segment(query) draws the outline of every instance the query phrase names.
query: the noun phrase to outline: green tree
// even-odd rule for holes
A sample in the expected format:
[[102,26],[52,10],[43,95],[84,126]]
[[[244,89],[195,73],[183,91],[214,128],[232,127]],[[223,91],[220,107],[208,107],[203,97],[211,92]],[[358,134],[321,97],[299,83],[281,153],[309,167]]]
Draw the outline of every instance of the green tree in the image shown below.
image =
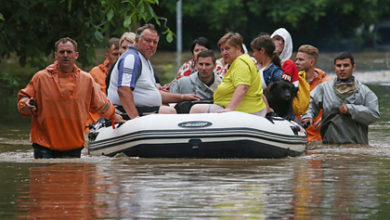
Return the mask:
[[76,0],[20,0],[16,1],[3,1],[0,5],[0,60],[7,57],[12,53],[16,53],[22,66],[29,62],[32,66],[42,67],[46,65],[48,55],[52,54],[55,41],[62,37],[68,36],[74,39],[78,42],[80,54],[79,61],[84,65],[90,65],[95,55],[95,47],[101,45],[106,34],[108,38],[111,35],[120,36],[124,31],[128,31],[138,26],[142,23],[151,22],[160,25],[165,33],[168,41],[172,41],[173,34],[165,24],[160,24],[160,19],[155,13],[152,7],[158,4],[158,0]]
[[[310,43],[315,45],[324,49],[334,49],[338,50],[343,47],[350,49],[359,48],[371,40],[375,37],[371,27],[382,20],[390,20],[390,7],[389,0],[360,0],[362,1],[348,0],[341,1],[335,0],[276,0],[272,1],[266,0],[217,0],[211,1],[185,0],[182,7],[183,15],[183,44],[189,48],[190,43],[195,37],[202,36],[207,37],[215,43],[226,31],[235,31],[242,34],[247,45],[256,35],[262,32],[271,33],[276,29],[280,27],[285,27],[292,35],[294,43],[296,47],[304,43]],[[159,15],[170,18],[168,20],[174,20],[175,12],[175,1],[162,1],[156,10]],[[170,27],[174,28],[176,24],[170,24]],[[174,45],[165,45],[171,47]]]

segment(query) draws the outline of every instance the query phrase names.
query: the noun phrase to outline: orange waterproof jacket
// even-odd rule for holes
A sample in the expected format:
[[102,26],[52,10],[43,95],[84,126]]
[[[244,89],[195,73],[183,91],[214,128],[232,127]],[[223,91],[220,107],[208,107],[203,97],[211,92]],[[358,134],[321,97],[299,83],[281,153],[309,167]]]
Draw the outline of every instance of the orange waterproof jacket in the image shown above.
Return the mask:
[[[90,71],[90,73],[94,80],[100,85],[102,91],[106,96],[106,77],[110,69],[109,65],[109,61],[110,60],[106,59],[103,64],[99,64],[98,66],[93,67]],[[88,125],[91,123],[96,123],[99,118],[101,117],[100,114],[90,112],[89,117],[86,123],[86,131],[89,132],[89,130]]]
[[[318,85],[323,82],[332,80],[331,78],[327,76],[325,72],[320,69],[316,68],[315,69],[315,70],[318,74],[312,81],[310,84],[310,91],[311,91]],[[315,140],[321,141],[322,139],[320,134],[320,130],[315,128],[313,124],[312,126],[310,126],[306,129],[308,140],[308,142],[317,141]],[[322,115],[322,109],[314,120],[314,123],[321,119]]]
[[101,90],[106,94],[106,81],[105,83],[106,77],[110,69],[109,62],[109,61],[110,60],[106,59],[103,64],[99,64],[98,66],[93,67],[90,71],[90,73],[95,81],[101,86]]
[[32,116],[31,127],[30,141],[54,150],[71,150],[81,147],[84,143],[84,125],[88,117],[88,112],[98,112],[106,118],[111,119],[115,115],[115,110],[112,104],[107,100],[105,95],[101,91],[99,86],[88,73],[81,71],[75,64],[72,73],[63,73],[58,70],[58,63],[56,62],[44,70],[37,72],[27,86],[18,92],[18,109],[22,116],[31,116],[31,112],[27,111],[23,109],[27,100],[31,97],[35,100],[37,107],[37,112]]

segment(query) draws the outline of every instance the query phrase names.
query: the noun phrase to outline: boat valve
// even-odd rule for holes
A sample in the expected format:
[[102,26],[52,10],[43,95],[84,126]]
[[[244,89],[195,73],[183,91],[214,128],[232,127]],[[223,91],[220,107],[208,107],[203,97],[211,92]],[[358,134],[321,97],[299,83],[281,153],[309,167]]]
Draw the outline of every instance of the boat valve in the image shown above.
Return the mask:
[[290,127],[295,135],[298,135],[298,133],[301,129],[300,126],[296,125],[294,126],[290,126]]
[[94,141],[99,133],[100,132],[98,132],[93,131],[89,133],[88,136],[89,141],[92,141],[90,142]]
[[189,142],[192,146],[192,149],[199,149],[199,146],[202,141],[199,139],[190,139]]

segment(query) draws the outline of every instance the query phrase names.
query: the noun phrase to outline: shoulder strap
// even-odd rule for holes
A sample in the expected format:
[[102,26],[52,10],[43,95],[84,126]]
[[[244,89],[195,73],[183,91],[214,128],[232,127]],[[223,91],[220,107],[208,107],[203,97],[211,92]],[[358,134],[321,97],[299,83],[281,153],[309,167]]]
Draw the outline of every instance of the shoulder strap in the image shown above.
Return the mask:
[[112,71],[114,67],[117,62],[118,61],[116,61],[111,68],[110,68],[108,73],[105,79],[106,89],[106,94],[108,94],[108,90],[110,85],[110,80]]

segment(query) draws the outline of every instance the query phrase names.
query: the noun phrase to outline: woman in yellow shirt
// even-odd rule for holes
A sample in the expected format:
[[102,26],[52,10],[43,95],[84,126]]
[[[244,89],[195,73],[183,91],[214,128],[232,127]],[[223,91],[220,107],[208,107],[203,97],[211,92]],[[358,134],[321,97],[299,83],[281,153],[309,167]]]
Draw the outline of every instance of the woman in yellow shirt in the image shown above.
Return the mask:
[[229,68],[222,82],[214,93],[214,104],[197,104],[192,107],[190,113],[204,113],[219,112],[238,111],[255,114],[261,116],[265,116],[267,112],[266,109],[266,105],[263,100],[262,95],[263,97],[262,83],[260,75],[252,59],[242,51],[242,47],[243,39],[240,34],[229,32],[222,37],[218,42],[221,53],[224,59],[229,66]]

